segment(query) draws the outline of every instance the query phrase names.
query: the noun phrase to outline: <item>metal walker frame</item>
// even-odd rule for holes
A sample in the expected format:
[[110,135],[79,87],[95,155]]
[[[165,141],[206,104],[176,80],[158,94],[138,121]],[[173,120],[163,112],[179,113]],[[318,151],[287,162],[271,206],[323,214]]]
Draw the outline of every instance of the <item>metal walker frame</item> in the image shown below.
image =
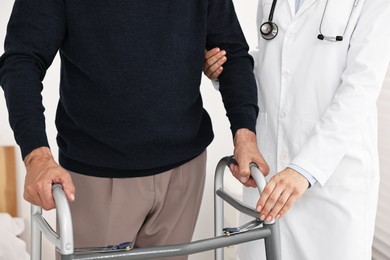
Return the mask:
[[[52,189],[57,211],[58,226],[60,234],[56,233],[47,222],[42,215],[42,208],[34,205],[31,208],[31,260],[41,260],[42,234],[54,245],[61,256],[61,260],[67,260],[80,259],[84,260],[101,259],[117,259],[125,260],[148,259],[157,259],[165,257],[188,255],[210,250],[215,250],[215,260],[223,260],[223,247],[247,242],[264,238],[266,247],[267,260],[280,260],[280,249],[278,223],[274,221],[270,222],[263,222],[258,218],[259,214],[256,210],[238,201],[225,192],[223,188],[223,179],[225,168],[235,161],[230,157],[224,157],[219,162],[216,168],[214,188],[215,190],[214,198],[215,206],[215,237],[196,241],[188,243],[144,248],[136,248],[119,252],[106,251],[98,253],[94,252],[90,253],[86,250],[81,254],[77,254],[73,241],[73,231],[71,214],[68,202],[61,185],[55,184]],[[236,209],[255,218],[244,228],[223,228],[223,221],[224,211],[223,204],[224,200]],[[262,174],[255,164],[250,164],[251,175],[257,183],[260,194],[266,183]]]

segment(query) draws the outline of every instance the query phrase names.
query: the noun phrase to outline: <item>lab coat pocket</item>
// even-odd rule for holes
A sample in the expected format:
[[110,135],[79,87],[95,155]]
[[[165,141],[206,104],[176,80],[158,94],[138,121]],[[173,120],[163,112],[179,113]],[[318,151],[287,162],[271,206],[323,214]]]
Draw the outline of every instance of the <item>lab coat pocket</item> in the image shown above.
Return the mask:
[[259,113],[256,126],[257,139],[257,143],[261,153],[263,154],[267,152],[267,136],[268,130],[267,113],[263,112],[259,112]]
[[299,149],[305,144],[310,137],[315,126],[317,122],[316,120],[305,119],[301,119],[300,126],[300,145]]

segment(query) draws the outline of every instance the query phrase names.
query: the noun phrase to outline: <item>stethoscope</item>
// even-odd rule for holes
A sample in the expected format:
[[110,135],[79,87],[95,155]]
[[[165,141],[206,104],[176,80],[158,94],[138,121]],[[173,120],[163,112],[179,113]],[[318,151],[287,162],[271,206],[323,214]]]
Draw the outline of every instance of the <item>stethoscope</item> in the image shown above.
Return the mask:
[[[262,37],[266,40],[270,40],[274,39],[277,35],[279,30],[278,27],[274,21],[273,23],[273,17],[277,0],[273,0],[269,16],[268,21],[264,22],[260,27],[260,32]],[[350,22],[351,17],[354,9],[357,5],[359,1],[360,0],[355,0],[352,8],[346,25],[344,30],[343,35],[329,36],[323,34],[322,31],[322,26],[329,0],[326,0],[324,11],[322,15],[321,22],[319,28],[319,33],[316,37],[320,40],[335,41],[333,42],[342,41],[344,37],[344,36]]]
[[277,0],[273,0],[269,16],[268,21],[264,22],[260,27],[260,32],[263,38],[267,40],[271,40],[275,38],[278,33],[278,26],[273,21],[273,17]]

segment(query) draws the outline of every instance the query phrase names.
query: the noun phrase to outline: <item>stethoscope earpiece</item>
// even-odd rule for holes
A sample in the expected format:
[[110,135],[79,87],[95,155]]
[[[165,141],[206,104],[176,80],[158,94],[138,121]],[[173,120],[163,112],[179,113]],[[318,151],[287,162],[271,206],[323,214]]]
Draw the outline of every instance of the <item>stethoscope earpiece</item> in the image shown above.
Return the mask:
[[271,39],[275,38],[278,33],[278,27],[274,22],[268,21],[266,22],[264,22],[260,27],[260,32],[263,38],[267,40],[271,40]]
[[329,41],[334,42],[342,41],[343,40],[343,36],[333,36],[335,37],[330,36],[326,36],[320,33],[321,34],[318,34],[317,38],[320,40],[325,40]]

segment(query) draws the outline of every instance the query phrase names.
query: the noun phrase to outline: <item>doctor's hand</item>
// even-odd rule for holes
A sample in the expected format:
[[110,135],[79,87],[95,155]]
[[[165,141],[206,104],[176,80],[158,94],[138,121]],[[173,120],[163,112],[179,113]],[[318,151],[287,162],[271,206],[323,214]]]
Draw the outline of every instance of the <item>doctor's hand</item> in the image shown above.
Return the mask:
[[251,162],[256,163],[262,173],[266,176],[269,172],[269,166],[265,161],[258,148],[256,141],[256,134],[248,129],[243,128],[236,131],[234,138],[234,157],[238,164],[239,165],[231,164],[229,167],[234,177],[236,178],[247,187],[257,187],[256,183],[250,176],[250,170],[249,166]]
[[222,65],[227,61],[226,52],[223,50],[218,49],[220,48],[215,48],[209,51],[205,51],[205,61],[203,70],[206,76],[212,80],[217,80],[221,73],[222,73],[223,69]]
[[23,194],[25,200],[46,210],[49,210],[55,208],[55,204],[52,193],[52,184],[62,184],[65,193],[69,201],[73,202],[75,199],[75,188],[68,172],[55,162],[50,150],[48,147],[41,147],[34,150],[25,157],[24,161],[27,171],[25,179],[24,196]]
[[309,183],[307,179],[302,175],[296,171],[290,168],[286,168],[286,169],[273,176],[267,184],[263,191],[257,204],[256,208],[260,213],[260,219],[263,220],[271,221],[275,218],[278,219],[285,215],[287,212],[309,187]]

